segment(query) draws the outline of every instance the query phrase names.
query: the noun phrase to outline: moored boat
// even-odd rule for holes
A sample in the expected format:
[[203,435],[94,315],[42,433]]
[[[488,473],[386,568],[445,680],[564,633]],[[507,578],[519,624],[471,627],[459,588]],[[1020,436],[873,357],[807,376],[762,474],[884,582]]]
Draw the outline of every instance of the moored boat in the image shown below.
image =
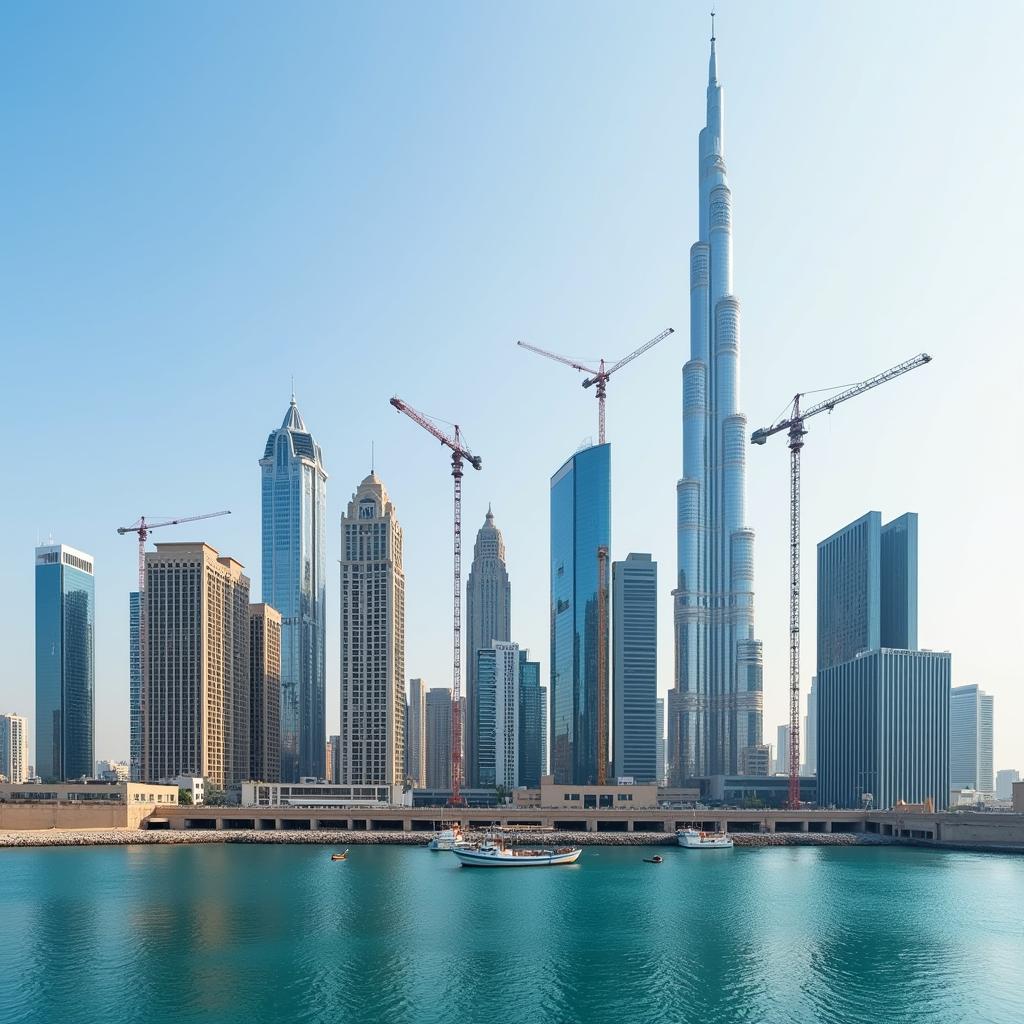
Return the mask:
[[644,858],[644,863],[659,864],[663,862],[663,857],[660,855],[655,855],[649,858]]
[[733,841],[726,833],[700,830],[692,828],[680,829],[676,833],[678,846],[689,849],[731,849],[734,845]]
[[456,822],[436,833],[429,842],[428,847],[431,851],[450,851],[456,848],[457,845],[464,842],[463,834],[461,828]]
[[343,861],[347,860],[348,852],[350,851],[346,850],[344,852],[336,853],[332,854],[331,859],[333,861]]
[[521,849],[508,845],[503,838],[497,835],[488,835],[486,839],[475,847],[462,843],[453,850],[461,866],[476,867],[506,867],[551,866],[569,864],[575,864],[582,852],[582,848],[572,847],[561,847],[549,849]]

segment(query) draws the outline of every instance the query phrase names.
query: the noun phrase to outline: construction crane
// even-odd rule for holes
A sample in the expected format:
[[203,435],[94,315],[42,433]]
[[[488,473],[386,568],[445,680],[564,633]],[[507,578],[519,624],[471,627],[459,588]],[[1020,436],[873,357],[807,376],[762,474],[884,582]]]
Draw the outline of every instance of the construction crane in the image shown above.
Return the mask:
[[482,458],[471,453],[463,444],[459,426],[454,424],[454,435],[449,435],[428,418],[395,396],[389,402],[399,413],[403,413],[436,438],[445,447],[451,449],[451,474],[454,479],[454,522],[453,649],[452,728],[451,764],[451,795],[448,806],[464,806],[465,802],[461,795],[462,762],[461,693],[461,488],[464,462],[468,462],[476,471],[482,469]]
[[609,552],[607,545],[600,545],[597,550],[598,566],[598,581],[597,610],[598,620],[597,665],[598,692],[597,699],[597,785],[605,785],[607,781],[608,749],[608,728],[607,627],[608,590],[607,571]]
[[806,434],[805,421],[822,412],[830,412],[838,405],[930,362],[932,357],[922,353],[875,376],[850,387],[801,411],[800,400],[809,393],[796,393],[786,417],[773,425],[755,430],[751,436],[751,443],[762,445],[774,434],[788,431],[790,455],[790,610],[789,645],[790,687],[789,698],[789,775],[788,802],[790,807],[796,809],[800,804],[799,768],[800,764],[800,646],[800,528],[801,506],[801,452]]
[[[145,723],[146,675],[147,667],[146,648],[147,638],[145,588],[145,547],[150,530],[232,514],[226,510],[201,515],[174,518],[156,522],[150,522],[143,516],[130,526],[116,528],[119,535],[134,533],[138,536],[138,581],[139,603],[139,654],[140,676],[140,710]],[[145,737],[145,728],[141,734]],[[140,767],[132,765],[134,769]]]
[[611,366],[606,368],[606,361],[602,357],[596,370],[565,357],[537,347],[521,340],[517,342],[519,346],[585,373],[593,375],[581,382],[585,389],[596,385],[596,396],[598,400],[599,444],[605,444],[606,432],[605,428],[606,418],[605,406],[608,380],[613,373],[643,354],[674,332],[671,326]]

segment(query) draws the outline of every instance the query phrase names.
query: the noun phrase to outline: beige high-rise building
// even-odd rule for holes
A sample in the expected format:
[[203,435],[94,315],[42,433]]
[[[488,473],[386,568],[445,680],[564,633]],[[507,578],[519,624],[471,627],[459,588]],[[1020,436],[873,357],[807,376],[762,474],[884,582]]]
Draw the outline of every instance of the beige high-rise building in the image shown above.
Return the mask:
[[408,726],[406,733],[406,776],[413,788],[425,788],[426,782],[426,686],[421,678],[414,678],[409,680]]
[[451,789],[452,729],[452,690],[448,688],[432,688],[427,692],[425,702],[425,763],[426,783],[428,789]]
[[266,782],[279,782],[281,755],[280,731],[281,687],[281,614],[267,603],[249,605],[250,667],[250,759],[248,779]]
[[26,782],[29,776],[28,728],[26,718],[13,713],[0,715],[0,774],[5,777],[6,782],[13,784],[21,784]]
[[244,780],[250,775],[250,667],[249,580],[244,574],[242,564],[201,542],[157,544],[155,552],[146,554],[147,673],[142,726],[142,777],[146,782],[181,775],[202,776],[221,789]]
[[404,577],[402,567],[402,532],[395,509],[380,479],[372,472],[357,488],[341,521],[340,679],[341,703],[338,783],[349,785],[400,785],[404,778],[404,731],[406,706],[404,632]]

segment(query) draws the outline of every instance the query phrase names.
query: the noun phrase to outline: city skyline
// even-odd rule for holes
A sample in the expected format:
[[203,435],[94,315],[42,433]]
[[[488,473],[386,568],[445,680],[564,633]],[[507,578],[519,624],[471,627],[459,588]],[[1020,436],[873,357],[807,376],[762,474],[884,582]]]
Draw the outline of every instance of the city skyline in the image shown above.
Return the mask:
[[[338,407],[329,379],[338,375],[338,363],[328,360],[322,373],[302,372],[300,342],[319,358],[337,346],[350,363],[354,353],[369,360],[369,348],[354,343],[355,336],[389,336],[392,331],[361,306],[343,325],[341,342],[328,328],[331,307],[316,278],[307,286],[320,302],[318,318],[305,315],[295,277],[283,274],[276,294],[286,298],[264,325],[245,318],[234,324],[243,291],[249,295],[266,285],[265,271],[258,267],[230,281],[221,306],[178,260],[174,276],[157,290],[137,287],[139,296],[103,326],[109,340],[93,347],[90,361],[74,364],[92,394],[104,399],[87,407],[101,428],[122,431],[133,472],[123,480],[95,468],[77,467],[70,451],[72,414],[84,411],[72,395],[68,415],[51,415],[33,426],[63,472],[46,479],[34,468],[15,466],[11,486],[32,498],[11,511],[3,540],[6,565],[17,566],[4,624],[6,643],[13,653],[12,670],[0,685],[0,704],[21,709],[35,731],[35,716],[25,697],[32,673],[31,652],[20,637],[31,634],[31,621],[23,609],[31,585],[26,571],[27,549],[36,535],[50,529],[95,553],[101,569],[97,578],[97,757],[125,758],[128,753],[127,593],[133,589],[133,546],[111,534],[114,526],[138,514],[164,508],[176,513],[231,506],[236,515],[200,531],[180,531],[180,540],[207,539],[219,549],[231,551],[250,567],[258,565],[259,504],[253,488],[251,456],[294,371],[304,409],[316,424],[336,478],[357,479],[364,473],[372,441],[403,517],[407,540],[409,587],[408,673],[436,680],[447,679],[446,609],[440,595],[448,526],[440,508],[446,497],[436,473],[420,470],[418,458],[404,456],[409,444],[387,422],[386,398],[414,376],[427,375],[431,397],[423,404],[459,421],[487,456],[487,472],[467,487],[466,518],[470,522],[482,515],[489,497],[500,508],[507,541],[516,550],[517,635],[539,653],[543,679],[549,678],[544,647],[546,607],[546,553],[542,538],[548,466],[593,428],[591,404],[584,393],[574,396],[563,381],[549,378],[543,368],[518,363],[512,340],[519,332],[535,338],[568,337],[566,349],[582,353],[603,347],[608,336],[626,352],[649,319],[674,324],[681,339],[687,316],[684,247],[675,239],[670,247],[651,243],[654,223],[671,222],[673,236],[692,237],[690,140],[701,122],[693,94],[699,94],[706,64],[706,18],[655,8],[649,18],[682,46],[682,53],[657,70],[645,71],[637,88],[665,90],[644,118],[644,125],[658,124],[670,149],[669,169],[645,169],[644,189],[659,196],[657,211],[642,205],[633,228],[613,218],[601,247],[605,253],[618,244],[651,280],[643,282],[619,259],[606,271],[599,255],[579,262],[557,296],[547,295],[542,278],[565,260],[568,242],[579,244],[583,224],[593,221],[593,189],[568,209],[560,223],[564,232],[537,272],[517,281],[511,299],[485,314],[479,305],[460,306],[452,288],[441,289],[436,300],[414,287],[410,301],[433,346],[455,331],[444,349],[419,356],[410,345],[399,349],[405,365],[368,366],[358,394],[346,388],[347,410]],[[938,417],[941,409],[983,400],[982,376],[959,357],[958,344],[963,337],[998,338],[1001,318],[1011,314],[1004,303],[994,324],[987,304],[948,306],[947,297],[960,289],[951,283],[977,271],[953,256],[961,242],[993,252],[973,195],[983,193],[998,161],[1000,178],[1020,161],[987,122],[988,112],[959,105],[968,91],[966,72],[941,66],[949,82],[940,81],[937,40],[961,24],[952,9],[949,26],[926,25],[914,55],[901,53],[901,75],[911,66],[922,83],[906,82],[892,117],[927,156],[947,155],[947,146],[924,138],[913,117],[939,101],[964,131],[939,174],[947,194],[941,239],[950,256],[934,252],[936,236],[915,202],[908,205],[869,171],[878,141],[893,142],[893,127],[861,114],[859,107],[879,109],[893,101],[867,74],[851,66],[852,52],[867,39],[860,23],[841,21],[850,38],[838,42],[829,28],[840,15],[806,11],[794,33],[795,7],[783,7],[768,19],[756,11],[726,11],[719,30],[720,58],[730,91],[730,166],[743,216],[736,220],[743,263],[745,408],[752,423],[768,420],[792,390],[859,378],[903,355],[907,328],[924,337],[937,360],[926,381],[907,381],[895,395],[874,395],[859,409],[837,413],[832,423],[813,426],[805,473],[805,566],[815,537],[825,536],[863,507],[909,507],[927,517],[921,538],[921,645],[955,650],[954,683],[975,682],[1000,700],[996,737],[996,768],[1021,766],[1021,701],[1013,690],[1012,668],[986,638],[1020,618],[1020,597],[1011,593],[982,616],[990,583],[1001,586],[992,568],[951,581],[943,552],[962,551],[959,529],[966,511],[975,519],[966,550],[976,566],[997,566],[993,508],[1017,504],[1020,480],[994,471],[1001,462],[1012,466],[1014,458],[997,422],[985,453],[969,452]],[[676,463],[677,370],[685,339],[656,349],[632,380],[622,379],[610,402],[609,417],[617,452],[612,504],[630,509],[630,495],[644,492],[647,523],[627,514],[613,517],[611,558],[621,558],[629,550],[651,550],[658,561],[673,565],[674,528],[671,497]],[[747,460],[751,486],[747,517],[757,534],[758,582],[757,634],[764,642],[766,722],[782,721],[785,696],[785,470],[782,452]],[[192,381],[193,394],[170,395],[181,374],[170,351],[155,358],[160,371],[146,389],[147,429],[134,439],[130,430],[142,407],[131,386],[139,381],[118,358],[141,325],[157,328],[156,341],[188,337],[187,346],[206,346],[213,360],[209,380],[225,373],[227,353],[245,400],[229,414],[212,402],[212,383]],[[31,367],[33,353],[48,349],[50,338],[75,335],[63,320],[73,309],[87,326],[96,310],[70,282],[70,255],[51,268],[64,302],[42,311],[12,294],[8,308],[14,330],[12,378]],[[480,397],[429,374],[428,363],[508,369],[498,398],[511,406],[517,393],[528,390],[534,401],[554,404],[560,415],[535,417],[543,423],[500,429],[489,413],[495,401],[494,389]],[[908,252],[898,274],[898,288],[859,276],[870,261],[884,224],[897,214],[906,214],[923,236],[918,261]],[[811,119],[820,137],[812,144],[783,131],[788,158],[795,165],[822,157],[826,165],[816,176],[800,175],[799,191],[771,166],[779,151],[769,133],[780,126],[764,115],[768,110]],[[218,457],[192,471],[196,458],[162,442],[172,421],[199,419],[201,406],[205,432],[222,436]],[[835,92],[810,95],[805,83],[821,80],[831,62],[846,81],[854,81],[859,103],[846,107],[841,134],[834,131],[824,117]],[[844,252],[829,251],[828,274],[800,258],[797,243],[812,228],[823,236],[841,238]],[[77,204],[56,203],[55,214],[72,212],[72,254],[91,234],[92,199],[80,193]],[[122,267],[119,256],[101,245],[84,278],[100,297],[110,292],[104,276]],[[929,166],[903,136],[890,150],[902,180],[918,179]],[[837,160],[848,166],[862,231],[834,201]],[[337,612],[328,622],[328,732],[336,720]],[[565,98],[585,121],[621,98],[600,89],[588,100],[580,89]],[[216,257],[241,257],[240,219],[222,249],[207,250],[197,262],[202,269],[227,271]],[[965,497],[951,503],[938,481],[950,460],[966,468]],[[556,174],[569,166],[569,151],[550,135],[529,135],[533,153],[549,148]],[[332,550],[342,503],[328,505],[328,592],[337,593],[336,551]],[[550,65],[541,59],[542,78],[554,74],[554,46],[567,30],[568,16],[531,14],[551,30],[551,59]],[[996,152],[967,176],[960,149],[969,150],[981,138],[996,139]],[[596,164],[610,193],[599,195],[605,209],[623,165],[599,149]],[[634,75],[644,50],[630,58],[625,41],[616,49],[623,71],[612,74],[611,88],[624,89],[627,68]],[[620,23],[614,19],[599,30],[589,25],[582,45],[587,49],[605,45]],[[799,63],[799,75],[787,71],[767,85],[754,76],[770,59],[770,64]],[[824,305],[843,313],[844,323],[830,323],[828,343],[822,345],[814,318],[825,313]],[[671,652],[663,641],[659,661],[659,695],[671,685]],[[813,635],[813,586],[805,571],[804,638]],[[893,39],[871,40],[875,62],[886,63],[899,46]],[[144,273],[175,257],[179,250],[169,241],[169,248],[140,260]],[[659,596],[659,626],[662,637],[670,636],[671,614],[663,583]],[[30,258],[10,277],[6,289],[32,284],[33,262]],[[995,353],[1007,378],[1019,377],[1018,352]],[[972,286],[976,295],[996,292],[1002,271],[989,265],[984,285]],[[790,242],[772,206],[782,207],[798,220]],[[30,217],[43,216],[38,209],[18,213],[12,237],[18,243]],[[149,137],[156,153],[170,127],[162,114]],[[772,262],[786,267],[796,260],[803,278],[799,289]],[[493,78],[484,76],[483,89],[498,102],[510,102]],[[883,457],[878,457],[872,435],[879,423],[888,425]],[[177,302],[195,312],[152,326]],[[235,367],[240,346],[252,346],[254,367]],[[1011,76],[1008,60],[986,62],[991,75]],[[87,141],[73,134],[61,147],[78,146],[98,160]],[[437,263],[456,258],[450,242],[441,241]],[[292,341],[291,352],[267,355],[282,336]],[[112,82],[103,78],[85,88],[86,101]],[[345,242],[317,235],[320,254]],[[423,247],[428,228],[414,223],[412,241]],[[980,44],[987,53],[999,53],[1000,40],[983,40]],[[519,212],[532,225],[538,209],[528,203]],[[912,18],[895,11],[896,22],[909,34]],[[17,139],[38,139],[27,126],[17,124]],[[195,242],[204,238],[197,224],[184,222]],[[651,430],[670,440],[666,445],[649,445]],[[208,127],[224,112],[223,99],[212,110]],[[469,212],[481,210],[479,195],[469,194]],[[371,251],[370,266],[381,267],[382,252]],[[254,36],[242,34],[243,53],[254,45]],[[47,85],[34,84],[41,99],[50,99]],[[158,183],[158,170],[147,165],[140,169]],[[971,182],[970,194],[956,183],[957,174]],[[29,434],[17,423],[14,436],[27,442]],[[123,200],[130,211],[136,196],[129,189]],[[625,34],[630,45],[638,40],[636,26]],[[926,443],[929,433],[942,438],[941,446]],[[258,180],[269,196],[272,180],[264,177]],[[224,355],[214,343],[218,336],[226,338]],[[39,149],[29,147],[28,172]],[[403,278],[411,269],[400,265],[394,273]],[[658,34],[645,24],[642,39]],[[819,178],[833,182],[826,196]],[[118,219],[116,237],[130,222]],[[402,314],[398,333],[411,326]],[[805,669],[803,687],[805,696],[811,678]],[[186,168],[200,166],[186,153]],[[641,64],[659,64],[645,53]],[[92,486],[91,474],[99,472],[99,486]],[[588,74],[583,79],[588,89],[596,83]],[[644,427],[632,423],[643,411]],[[399,199],[411,201],[407,185]],[[485,159],[497,150],[484,145]],[[157,400],[166,392],[167,410]],[[805,645],[805,666],[813,662]],[[1010,308],[1019,301],[1008,291]],[[1012,224],[999,231],[1013,236]],[[93,182],[104,193],[110,185]],[[261,585],[252,572],[254,592]],[[805,211],[815,210],[812,225]],[[824,298],[806,298],[817,290]],[[319,79],[329,73],[317,66]],[[502,271],[516,266],[503,261]]]

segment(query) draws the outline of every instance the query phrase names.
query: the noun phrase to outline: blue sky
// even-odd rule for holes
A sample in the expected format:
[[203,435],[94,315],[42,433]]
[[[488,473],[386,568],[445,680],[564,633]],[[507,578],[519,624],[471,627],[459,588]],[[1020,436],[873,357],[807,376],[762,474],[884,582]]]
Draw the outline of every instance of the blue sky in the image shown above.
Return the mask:
[[[330,525],[328,724],[337,728],[337,518],[370,464],[370,443],[405,530],[408,674],[450,686],[450,479],[442,452],[387,405],[391,394],[461,426],[486,467],[466,481],[466,520],[472,533],[491,500],[507,544],[513,587],[513,635],[547,666],[548,478],[596,426],[596,404],[570,372],[514,348],[517,337],[579,357],[620,357],[669,324],[678,332],[612,381],[608,412],[613,454],[613,558],[651,550],[661,569],[660,690],[671,686],[671,583],[675,566],[674,491],[681,464],[680,369],[688,354],[687,252],[696,234],[696,135],[703,122],[708,24],[706,4],[449,4],[7,5],[0,35],[0,114],[5,139],[0,210],[0,386],[7,417],[0,609],[0,706],[33,714],[33,546],[48,535],[94,554],[97,566],[97,757],[127,755],[127,595],[135,576],[135,546],[114,529],[146,515],[233,509],[232,517],[164,533],[166,539],[203,539],[245,563],[259,594],[259,454],[286,410],[292,374],[302,413],[326,452]],[[734,195],[735,287],[743,305],[742,405],[753,427],[771,421],[794,391],[853,382],[925,349],[936,361],[812,424],[804,456],[804,663],[814,665],[814,543],[870,508],[921,514],[921,646],[952,650],[954,683],[975,682],[996,695],[996,767],[1024,767],[1024,699],[1013,641],[1024,620],[1018,523],[1022,495],[1015,385],[1024,375],[1019,274],[1024,158],[1020,129],[1022,6],[993,2],[981,16],[961,3],[719,4],[719,72],[726,94],[726,156]],[[782,440],[749,451],[748,521],[756,531],[757,627],[765,642],[766,740],[786,717],[787,455]]]

